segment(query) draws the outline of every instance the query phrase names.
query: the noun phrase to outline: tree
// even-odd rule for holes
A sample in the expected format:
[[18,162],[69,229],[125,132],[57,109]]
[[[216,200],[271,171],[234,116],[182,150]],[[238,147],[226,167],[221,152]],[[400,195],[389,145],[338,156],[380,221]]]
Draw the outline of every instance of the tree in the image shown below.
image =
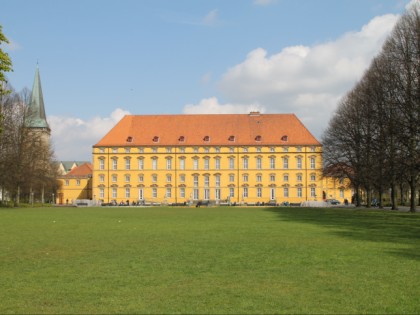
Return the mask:
[[392,208],[396,210],[396,188],[399,184],[402,195],[404,185],[408,183],[411,195],[410,202],[410,211],[415,212],[415,197],[420,175],[420,4],[414,4],[398,21],[393,31],[387,39],[379,56],[375,58],[361,80],[356,85],[342,100],[326,131],[323,136],[325,170],[340,166],[348,175],[357,192],[361,187],[365,190],[369,207],[371,191],[375,190],[379,193],[380,199],[386,188],[390,188]]
[[4,43],[9,43],[9,42],[5,35],[4,35],[2,31],[2,27],[0,24],[0,96],[6,94],[9,90],[5,87],[7,87],[7,81],[4,72],[8,72],[12,71],[12,63],[10,58],[7,53],[4,52],[1,48],[1,44]]

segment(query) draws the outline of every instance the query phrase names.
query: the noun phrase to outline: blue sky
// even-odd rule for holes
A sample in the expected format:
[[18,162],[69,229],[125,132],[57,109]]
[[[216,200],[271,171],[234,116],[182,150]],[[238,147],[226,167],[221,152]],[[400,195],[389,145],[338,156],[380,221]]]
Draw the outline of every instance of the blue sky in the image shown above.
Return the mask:
[[15,72],[8,74],[8,80],[17,91],[25,87],[31,88],[37,62],[40,70],[45,104],[58,160],[91,160],[91,148],[125,114],[242,113],[257,110],[267,113],[295,113],[312,133],[319,139],[340,99],[362,75],[388,35],[399,15],[403,13],[410,0],[217,0],[212,1],[142,0],[129,1],[67,0],[7,1],[1,0],[0,23],[11,43],[3,49],[10,54]]

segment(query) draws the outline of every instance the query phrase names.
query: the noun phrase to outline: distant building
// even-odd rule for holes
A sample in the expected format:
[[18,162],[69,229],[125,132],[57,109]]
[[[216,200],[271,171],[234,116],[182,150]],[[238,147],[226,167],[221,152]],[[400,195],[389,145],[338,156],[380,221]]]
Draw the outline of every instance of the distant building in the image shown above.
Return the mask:
[[57,203],[61,205],[66,204],[71,204],[80,199],[92,199],[92,163],[85,163],[78,166],[74,167],[67,173],[63,175],[58,178],[59,183],[59,187],[57,191]]
[[127,115],[97,143],[93,147],[93,198],[105,202],[135,201],[165,203],[195,203],[199,201],[210,201],[216,203],[256,204],[269,203],[297,203],[310,200],[321,200],[326,194],[322,176],[322,145],[305,127],[294,114],[261,114],[257,111],[249,114],[190,115]]
[[59,170],[58,168],[59,174],[64,175],[68,173],[75,168],[85,163],[91,163],[88,161],[60,161],[59,164]]

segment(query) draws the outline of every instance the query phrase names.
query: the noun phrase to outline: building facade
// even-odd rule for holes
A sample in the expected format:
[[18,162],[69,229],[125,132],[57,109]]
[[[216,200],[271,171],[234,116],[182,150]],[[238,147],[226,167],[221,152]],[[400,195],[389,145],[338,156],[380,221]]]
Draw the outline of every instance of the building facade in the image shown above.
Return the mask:
[[60,205],[69,204],[74,204],[78,200],[92,200],[92,163],[85,163],[83,164],[72,168],[68,173],[61,175],[58,179],[58,183],[57,198],[56,203]]
[[257,111],[249,114],[207,115],[127,115],[106,135],[93,148],[93,199],[107,203],[114,201],[119,202],[172,203],[194,203],[200,201],[208,201],[216,203],[256,204],[269,203],[298,203],[310,200],[321,200],[326,195],[322,174],[322,145],[293,114],[261,114]]

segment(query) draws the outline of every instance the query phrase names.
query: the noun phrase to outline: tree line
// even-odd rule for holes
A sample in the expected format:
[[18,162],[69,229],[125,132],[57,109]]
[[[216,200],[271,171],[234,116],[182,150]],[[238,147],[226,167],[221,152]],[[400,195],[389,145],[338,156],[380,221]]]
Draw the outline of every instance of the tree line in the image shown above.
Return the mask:
[[[49,139],[42,131],[32,129],[27,127],[27,121],[30,116],[29,105],[31,92],[26,89],[19,93],[15,92],[6,80],[5,72],[12,71],[12,64],[8,55],[0,49],[0,186],[1,198],[0,203],[3,204],[10,199],[15,206],[22,202],[33,203],[35,200],[41,202],[51,201],[56,190],[56,181],[58,169],[58,165],[54,157],[54,152]],[[3,34],[0,25],[0,43],[8,43],[7,39]]]
[[324,150],[324,172],[328,175],[348,177],[356,193],[355,202],[357,206],[361,205],[361,192],[365,197],[369,207],[375,197],[381,202],[385,194],[389,192],[392,209],[397,209],[397,189],[401,190],[401,199],[404,189],[409,191],[410,211],[414,212],[416,205],[416,193],[420,194],[419,182],[420,176],[420,30],[420,3],[415,3],[398,20],[393,30],[386,40],[379,55],[375,57],[361,79],[341,100],[322,138]]

